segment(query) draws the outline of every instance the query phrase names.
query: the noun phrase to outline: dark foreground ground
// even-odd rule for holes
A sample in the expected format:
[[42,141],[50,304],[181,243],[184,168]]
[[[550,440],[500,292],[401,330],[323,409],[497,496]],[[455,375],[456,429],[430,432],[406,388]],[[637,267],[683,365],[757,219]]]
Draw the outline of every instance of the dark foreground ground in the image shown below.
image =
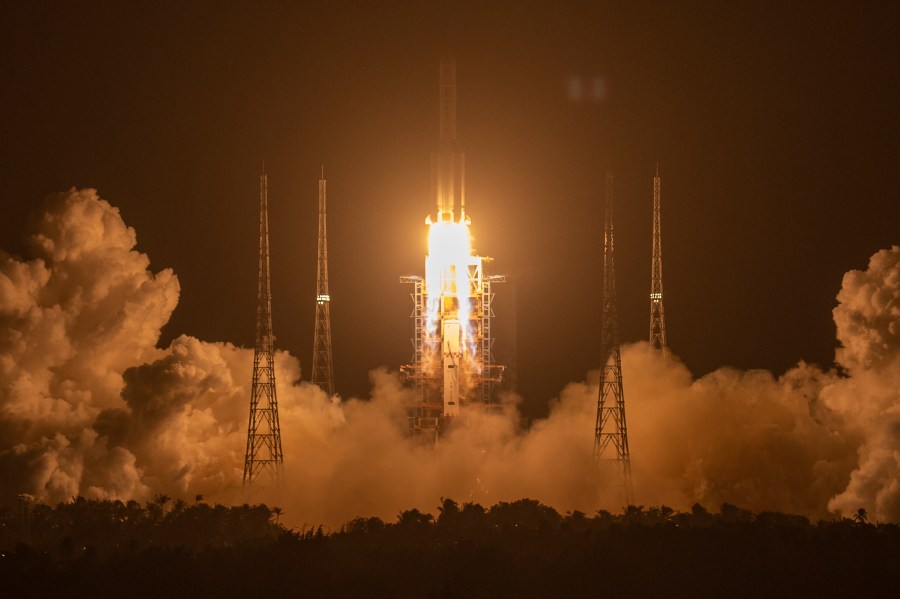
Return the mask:
[[900,597],[900,528],[894,524],[870,524],[862,511],[853,519],[812,523],[802,517],[769,512],[754,513],[726,504],[713,514],[698,505],[688,514],[665,508],[630,507],[621,514],[561,514],[530,499],[489,507],[443,500],[436,517],[413,510],[400,513],[396,522],[360,518],[329,534],[321,529],[290,532],[277,523],[281,510],[264,506],[211,506],[199,500],[193,505],[159,496],[147,504],[76,500],[54,506],[25,501],[0,509],[0,596],[9,597],[490,597]]

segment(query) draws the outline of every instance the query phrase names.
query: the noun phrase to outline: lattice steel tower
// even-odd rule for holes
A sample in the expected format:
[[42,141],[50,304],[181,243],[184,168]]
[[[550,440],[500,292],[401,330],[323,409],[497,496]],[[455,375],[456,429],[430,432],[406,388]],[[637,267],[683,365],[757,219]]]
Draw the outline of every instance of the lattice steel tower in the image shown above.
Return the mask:
[[606,186],[604,240],[604,286],[602,310],[601,349],[601,368],[599,386],[599,395],[595,428],[594,456],[599,465],[614,464],[621,479],[625,503],[632,504],[630,460],[625,411],[617,317],[614,248],[613,209],[613,178],[611,173],[606,173]]
[[256,336],[247,442],[243,478],[244,487],[255,484],[259,475],[265,472],[269,474],[271,483],[279,484],[283,477],[283,457],[274,372],[274,338],[272,326],[267,203],[267,176],[264,172],[260,177],[260,210],[258,276],[258,296],[256,316]]
[[317,385],[330,395],[334,394],[332,350],[330,315],[330,299],[328,283],[327,245],[326,222],[326,182],[323,168],[321,177],[318,182],[319,204],[318,237],[317,286],[314,348],[313,353],[311,382]]
[[651,284],[650,301],[650,324],[649,341],[651,348],[665,352],[667,346],[663,296],[662,260],[661,243],[660,180],[657,163],[656,174],[653,179],[653,223],[652,246]]

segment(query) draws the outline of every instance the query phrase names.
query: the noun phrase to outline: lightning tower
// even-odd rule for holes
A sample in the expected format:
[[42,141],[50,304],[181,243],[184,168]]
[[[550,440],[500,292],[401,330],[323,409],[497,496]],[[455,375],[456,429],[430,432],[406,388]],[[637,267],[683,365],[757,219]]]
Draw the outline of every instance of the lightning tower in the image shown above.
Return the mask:
[[264,473],[268,475],[267,483],[279,485],[283,477],[283,458],[274,371],[274,338],[272,326],[267,203],[267,176],[264,172],[260,177],[260,209],[258,275],[258,292],[256,316],[256,335],[248,432],[243,475],[243,486],[247,487],[258,483],[258,477]]
[[490,258],[475,255],[469,228],[471,221],[465,210],[464,170],[465,161],[456,139],[456,63],[452,55],[446,53],[441,59],[439,74],[440,122],[438,151],[432,154],[432,165],[435,212],[426,217],[425,223],[428,228],[428,251],[425,261],[425,276],[403,276],[400,281],[413,285],[413,362],[400,368],[416,392],[408,413],[410,432],[433,441],[467,408],[489,410],[497,407],[491,391],[502,378],[503,366],[493,362],[491,328],[493,292],[492,285],[506,280],[503,276],[486,274],[485,267]]
[[604,230],[603,290],[601,345],[601,367],[599,385],[599,395],[595,428],[594,456],[599,466],[614,465],[621,483],[626,504],[632,504],[631,470],[625,411],[617,317],[615,271],[613,213],[613,178],[611,173],[606,173],[606,188]]
[[327,245],[326,222],[326,184],[323,167],[321,177],[318,182],[319,211],[318,226],[317,294],[316,302],[315,336],[312,363],[311,382],[319,386],[330,396],[334,394],[332,350],[330,312],[330,299],[328,283]]
[[653,179],[653,222],[652,245],[651,283],[650,302],[650,324],[649,341],[651,348],[665,352],[667,347],[663,296],[662,263],[661,241],[660,182],[659,171],[657,163],[656,174]]

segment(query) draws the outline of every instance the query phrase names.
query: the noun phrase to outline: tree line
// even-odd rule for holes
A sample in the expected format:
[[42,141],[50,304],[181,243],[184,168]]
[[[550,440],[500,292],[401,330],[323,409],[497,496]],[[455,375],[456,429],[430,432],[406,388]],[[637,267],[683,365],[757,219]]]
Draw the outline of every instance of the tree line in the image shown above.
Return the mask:
[[863,509],[850,518],[811,522],[805,517],[777,512],[753,512],[725,503],[713,512],[698,504],[685,513],[665,506],[629,506],[620,512],[564,513],[527,498],[488,507],[442,498],[435,515],[414,509],[400,512],[394,521],[362,516],[333,531],[316,526],[296,531],[281,525],[282,509],[260,505],[209,505],[199,495],[192,504],[159,494],[147,503],[77,499],[51,506],[22,497],[17,504],[0,507],[0,595],[13,597],[78,596],[141,597],[176,596],[248,597],[279,593],[291,596],[466,597],[661,596],[674,597],[771,596],[900,596],[900,529],[896,524],[871,523]]

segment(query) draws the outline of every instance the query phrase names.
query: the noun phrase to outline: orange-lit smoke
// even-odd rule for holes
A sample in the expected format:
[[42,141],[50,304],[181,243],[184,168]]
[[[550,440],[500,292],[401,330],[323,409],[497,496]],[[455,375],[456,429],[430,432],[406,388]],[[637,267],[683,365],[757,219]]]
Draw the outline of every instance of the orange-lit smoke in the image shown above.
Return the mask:
[[[72,496],[146,499],[156,492],[189,499],[200,493],[214,501],[245,501],[240,489],[253,350],[181,336],[162,350],[155,344],[178,299],[178,281],[170,271],[150,272],[148,258],[135,250],[135,232],[124,224],[117,210],[88,189],[53,196],[32,235],[28,259],[0,254],[0,493],[6,502],[22,491],[47,501],[69,500]],[[900,439],[900,246],[874,254],[867,270],[847,273],[835,309],[842,374],[801,363],[780,377],[764,371],[719,370],[696,380],[675,357],[664,362],[643,343],[623,346],[622,359],[637,503],[687,508],[698,501],[712,507],[725,501],[756,510],[784,510],[821,518],[865,508],[873,519],[900,521]],[[405,435],[404,416],[409,394],[395,372],[373,371],[371,397],[342,401],[298,380],[300,363],[290,354],[277,352],[276,366],[288,486],[273,500],[285,508],[287,521],[294,525],[323,523],[335,527],[358,515],[389,517],[415,506],[432,512],[441,496],[486,504],[529,496],[562,510],[620,509],[606,497],[607,481],[597,479],[591,458],[597,393],[595,382],[571,383],[553,403],[550,416],[525,429],[520,421],[514,396],[506,396],[503,413],[471,419],[471,426],[454,428],[435,448],[420,447]]]

